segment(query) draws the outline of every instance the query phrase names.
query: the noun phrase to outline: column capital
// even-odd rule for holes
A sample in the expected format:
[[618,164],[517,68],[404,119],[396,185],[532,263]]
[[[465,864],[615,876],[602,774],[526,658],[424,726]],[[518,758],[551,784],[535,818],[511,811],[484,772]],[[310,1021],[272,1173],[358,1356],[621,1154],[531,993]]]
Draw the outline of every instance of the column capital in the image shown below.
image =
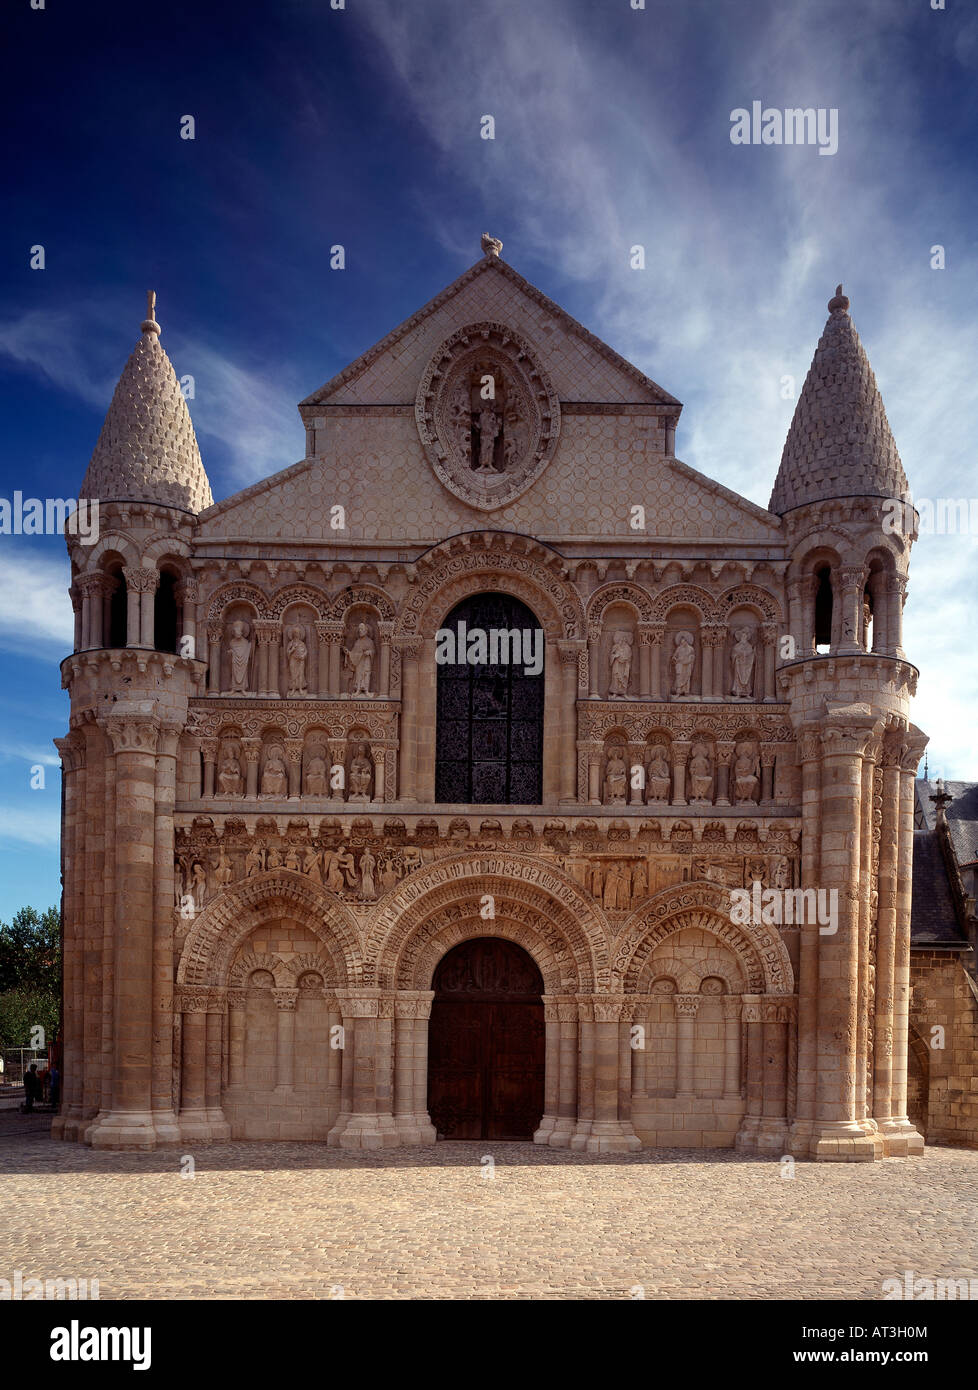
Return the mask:
[[113,752],[117,754],[130,752],[154,754],[157,749],[160,731],[159,721],[153,713],[135,713],[124,715],[113,715],[98,721],[101,727],[113,745]]
[[131,591],[141,593],[151,593],[156,591],[159,585],[160,575],[158,569],[145,567],[124,567],[123,572],[128,587]]
[[175,587],[174,592],[176,597],[187,602],[196,603],[199,599],[199,583],[196,577],[187,577],[179,582]]
[[292,988],[282,988],[274,987],[271,991],[277,1010],[290,1012],[295,1010],[297,1000],[299,996],[299,990]]
[[696,994],[677,994],[672,996],[678,1018],[695,1018],[704,995]]
[[262,645],[269,645],[282,637],[282,624],[280,620],[268,619],[256,619],[252,625],[257,642]]

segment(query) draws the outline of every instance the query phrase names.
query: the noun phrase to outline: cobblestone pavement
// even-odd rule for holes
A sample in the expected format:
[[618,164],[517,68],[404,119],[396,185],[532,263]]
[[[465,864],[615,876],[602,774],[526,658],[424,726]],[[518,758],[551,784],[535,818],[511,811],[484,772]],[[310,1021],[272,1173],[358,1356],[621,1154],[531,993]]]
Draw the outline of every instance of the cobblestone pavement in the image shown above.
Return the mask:
[[[384,1299],[628,1299],[640,1285],[646,1298],[767,1299],[881,1299],[881,1280],[913,1269],[918,1277],[978,1277],[978,1151],[930,1148],[922,1159],[854,1165],[796,1164],[794,1178],[782,1178],[779,1162],[722,1151],[657,1150],[598,1159],[524,1144],[442,1143],[433,1148],[351,1156],[313,1144],[234,1143],[191,1148],[197,1175],[181,1177],[181,1153],[109,1154],[51,1141],[39,1117],[0,1114],[0,1179],[3,1194],[0,1276],[99,1278],[101,1298],[327,1298]],[[494,1178],[480,1161],[487,1153],[495,1159]]]

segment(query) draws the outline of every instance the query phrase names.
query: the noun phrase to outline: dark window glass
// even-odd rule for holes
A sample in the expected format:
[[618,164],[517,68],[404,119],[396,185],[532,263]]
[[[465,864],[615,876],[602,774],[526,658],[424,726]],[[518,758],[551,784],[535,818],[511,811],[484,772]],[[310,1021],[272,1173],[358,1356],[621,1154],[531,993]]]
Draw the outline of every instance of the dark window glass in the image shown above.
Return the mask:
[[[540,805],[542,797],[544,671],[527,675],[526,664],[534,665],[534,655],[543,651],[543,633],[532,611],[521,602],[502,593],[479,594],[457,606],[442,625],[457,636],[463,623],[466,633],[504,631],[510,634],[497,650],[508,656],[521,655],[521,663],[505,660],[472,665],[462,662],[439,664],[437,672],[437,733],[436,800],[445,803]],[[531,649],[513,653],[512,630],[525,633]]]

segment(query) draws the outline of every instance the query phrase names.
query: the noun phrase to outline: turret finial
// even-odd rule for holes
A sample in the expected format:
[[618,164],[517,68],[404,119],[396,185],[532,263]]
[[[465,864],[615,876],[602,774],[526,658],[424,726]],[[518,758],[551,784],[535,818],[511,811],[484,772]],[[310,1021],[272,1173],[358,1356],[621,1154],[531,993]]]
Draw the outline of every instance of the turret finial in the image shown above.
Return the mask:
[[155,291],[149,290],[147,293],[147,317],[141,325],[141,331],[144,333],[160,334],[160,327],[156,321],[155,315],[156,295]]
[[501,240],[493,237],[487,233],[483,233],[481,239],[481,248],[487,256],[492,256],[499,257],[501,253],[503,244]]
[[828,308],[830,312],[834,312],[838,310],[848,311],[850,304],[849,298],[842,293],[842,286],[840,283],[836,288],[835,296],[828,303]]

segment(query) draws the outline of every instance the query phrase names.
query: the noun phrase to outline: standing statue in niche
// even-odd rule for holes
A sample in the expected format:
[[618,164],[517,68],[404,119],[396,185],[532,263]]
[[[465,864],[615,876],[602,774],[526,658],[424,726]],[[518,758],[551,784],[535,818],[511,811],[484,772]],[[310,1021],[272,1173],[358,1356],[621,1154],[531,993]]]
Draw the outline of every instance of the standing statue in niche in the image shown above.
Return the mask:
[[749,629],[741,627],[736,635],[735,643],[731,655],[731,669],[733,681],[732,694],[735,698],[751,699],[753,692],[753,674],[755,662],[755,653],[753,641]]
[[289,629],[289,640],[287,651],[289,677],[287,699],[307,694],[307,679],[306,675],[308,652],[302,627],[292,625]]
[[668,802],[670,791],[670,767],[666,749],[659,743],[651,748],[646,765],[647,802]]
[[691,798],[695,802],[712,802],[713,790],[713,768],[708,745],[703,742],[698,742],[693,745],[689,766]]
[[362,853],[359,866],[361,875],[360,896],[365,900],[373,900],[377,897],[375,881],[376,858],[367,846]]
[[231,661],[231,693],[248,693],[248,678],[250,661],[252,650],[252,642],[249,635],[249,626],[244,620],[235,620],[230,626],[229,650]]
[[622,698],[627,696],[632,662],[632,634],[626,630],[619,630],[614,633],[610,655],[609,698]]
[[369,801],[373,769],[371,760],[368,755],[367,744],[362,741],[358,743],[356,753],[350,764],[350,801]]
[[604,785],[606,803],[612,804],[625,802],[627,797],[627,770],[625,760],[621,748],[615,746],[609,752]]
[[688,696],[695,662],[695,651],[693,633],[684,630],[677,633],[675,637],[675,648],[671,660],[673,675],[673,696]]
[[491,401],[484,401],[478,413],[479,435],[479,463],[475,470],[478,473],[495,473],[494,456],[496,440],[500,430],[500,419]]
[[373,697],[373,693],[370,688],[373,665],[376,649],[365,622],[360,622],[357,631],[358,635],[351,649],[343,648],[344,662],[353,672],[353,679],[350,693],[355,696]]

